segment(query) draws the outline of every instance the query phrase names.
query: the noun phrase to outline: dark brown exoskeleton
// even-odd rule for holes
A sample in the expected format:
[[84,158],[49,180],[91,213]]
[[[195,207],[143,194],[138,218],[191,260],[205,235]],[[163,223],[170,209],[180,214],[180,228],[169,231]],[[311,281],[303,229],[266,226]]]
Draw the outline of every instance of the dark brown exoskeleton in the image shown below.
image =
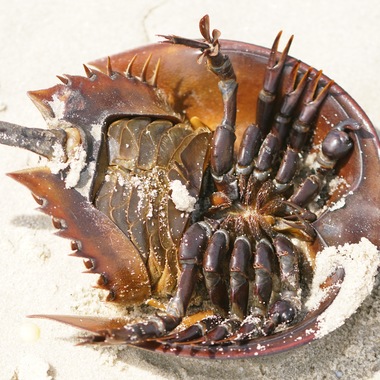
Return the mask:
[[[166,42],[151,49],[153,53],[161,55],[151,79],[147,80],[150,56],[142,63],[136,60],[148,53],[142,48],[137,57],[130,53],[110,59],[93,63],[97,70],[85,66],[87,78],[75,76],[60,77],[63,83],[50,89],[30,93],[49,124],[50,130],[27,128],[1,122],[0,142],[28,149],[48,158],[50,166],[9,174],[30,189],[44,212],[51,215],[60,235],[70,239],[76,256],[84,258],[88,272],[100,274],[98,286],[109,291],[107,300],[126,306],[140,304],[152,297],[164,304],[164,309],[138,321],[119,318],[64,316],[39,316],[67,323],[94,333],[85,343],[136,345],[150,349],[191,356],[234,357],[273,353],[314,339],[317,315],[331,303],[337,291],[334,287],[317,311],[308,313],[304,306],[312,271],[314,253],[321,247],[339,242],[323,227],[351,214],[344,210],[336,217],[323,209],[344,193],[351,184],[336,191],[331,188],[330,181],[346,162],[357,158],[362,145],[358,136],[367,122],[357,120],[355,113],[335,108],[327,98],[335,85],[322,74],[288,57],[292,37],[282,54],[278,54],[279,33],[269,54],[250,53],[249,44],[237,52],[227,40],[221,46],[217,29],[210,34],[207,15],[199,22],[203,41],[165,35]],[[349,223],[342,232],[344,241],[356,242],[359,231]],[[192,48],[201,51],[199,62],[206,59],[208,71],[193,62]],[[371,192],[354,182],[351,191],[359,189],[360,200]],[[323,107],[332,120],[323,126],[319,115]],[[344,274],[338,270],[327,280],[336,284]],[[366,225],[375,226],[376,216],[369,215]],[[207,90],[215,87],[215,76],[219,81],[219,92]],[[121,68],[127,58],[129,63],[124,75]],[[135,67],[141,67],[141,76],[134,76]],[[189,315],[186,329],[181,324]],[[188,71],[181,78],[181,67]]]

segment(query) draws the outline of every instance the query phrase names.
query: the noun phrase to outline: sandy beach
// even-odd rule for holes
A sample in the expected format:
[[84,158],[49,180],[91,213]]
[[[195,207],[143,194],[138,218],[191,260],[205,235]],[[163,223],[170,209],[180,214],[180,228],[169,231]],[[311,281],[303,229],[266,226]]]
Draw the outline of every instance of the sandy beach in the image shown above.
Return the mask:
[[[68,256],[71,243],[56,236],[50,218],[36,211],[37,206],[28,190],[14,182],[6,173],[38,165],[38,157],[25,151],[0,145],[0,264],[2,281],[0,295],[1,322],[0,333],[0,380],[139,379],[289,379],[380,379],[380,299],[379,278],[374,290],[355,314],[340,328],[320,340],[296,350],[271,357],[231,361],[205,361],[200,363],[193,360],[166,356],[131,348],[97,348],[76,346],[78,331],[50,321],[32,320],[33,324],[25,316],[32,314],[77,314],[92,307],[99,307],[109,314],[111,306],[100,302],[101,294],[89,290],[97,277],[84,274],[82,261]],[[285,0],[281,1],[237,0],[218,7],[215,2],[197,0],[188,4],[179,0],[105,1],[16,0],[11,2],[0,0],[0,119],[22,125],[41,128],[45,127],[43,118],[27,96],[26,91],[51,87],[59,80],[54,76],[66,73],[83,75],[82,63],[158,41],[157,34],[174,34],[198,38],[198,20],[208,12],[212,26],[221,30],[223,38],[270,46],[279,29],[284,31],[284,41],[293,33],[295,37],[290,54],[323,71],[349,93],[360,105],[380,132],[380,111],[378,95],[380,84],[380,51],[379,32],[380,6],[377,0],[352,1],[347,0],[311,2]],[[28,336],[36,325],[41,332],[39,340]]]

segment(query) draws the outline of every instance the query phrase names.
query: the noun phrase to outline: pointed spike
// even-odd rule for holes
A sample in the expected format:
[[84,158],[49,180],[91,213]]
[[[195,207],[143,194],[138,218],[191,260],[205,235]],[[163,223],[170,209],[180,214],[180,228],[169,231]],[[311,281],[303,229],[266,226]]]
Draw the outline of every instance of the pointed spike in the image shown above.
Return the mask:
[[282,31],[279,31],[273,43],[270,54],[268,62],[268,67],[273,68],[276,64],[277,59],[277,54],[279,42],[282,34]]
[[89,79],[92,79],[97,76],[96,75],[87,65],[83,64],[83,65],[86,75]]
[[70,84],[70,82],[68,78],[64,76],[58,75],[56,76],[63,84],[68,85]]
[[71,243],[71,250],[76,251],[77,254],[80,250],[81,252],[81,247],[82,245],[80,241],[78,240],[72,240]]
[[95,333],[109,329],[113,329],[122,328],[129,321],[125,318],[117,318],[93,317],[78,316],[60,315],[28,315],[27,318],[41,318],[56,321],[63,323],[85,330]]
[[135,54],[130,61],[127,67],[125,74],[126,77],[129,78],[133,77],[132,72],[132,67],[137,57],[137,54]]
[[[99,289],[107,291],[108,290],[107,286],[103,286],[98,284],[96,284],[91,287],[94,289],[100,290]],[[94,272],[92,271],[85,271],[83,272],[82,273],[94,274]],[[107,301],[107,296],[105,300]]]
[[289,39],[287,44],[281,55],[280,59],[277,64],[278,65],[281,67],[283,66],[288,56],[289,51],[294,37],[293,34]]
[[60,230],[67,230],[67,224],[65,220],[64,219],[56,218],[54,216],[50,219],[52,219],[53,225],[56,228]]
[[306,103],[311,102],[312,102],[316,94],[316,93],[321,75],[322,75],[322,70],[321,70],[316,73],[316,74],[312,79],[310,86],[310,90],[307,92],[305,101]]
[[112,69],[111,59],[108,55],[107,60],[107,74],[110,78],[111,77],[115,74]]
[[310,66],[308,69],[303,75],[301,79],[295,89],[297,91],[303,91],[307,83],[307,80],[312,70],[312,69]]
[[91,336],[81,338],[81,339],[82,340],[74,345],[78,347],[83,346],[94,345],[98,346],[107,345],[106,340],[107,337],[102,335],[89,335]]
[[63,225],[62,220],[54,217],[52,217],[52,222],[53,226],[57,229],[62,229],[63,227]]
[[161,60],[160,58],[159,58],[156,64],[152,77],[150,79],[149,84],[154,87],[157,87],[158,74],[160,66]]
[[146,60],[142,69],[141,73],[140,78],[142,82],[146,82],[146,77],[148,66],[152,56],[150,53]]
[[333,79],[332,81],[331,79],[316,96],[314,101],[320,104],[325,98],[328,94],[328,92],[331,87],[334,83]]
[[107,303],[108,302],[111,302],[115,300],[116,298],[116,294],[114,290],[112,288],[109,292],[109,293],[106,298]]
[[46,200],[32,193],[32,196],[34,200],[35,200],[37,204],[43,207],[43,206],[46,202]]
[[174,35],[157,35],[158,37],[162,37],[166,39],[166,41],[160,41],[163,43],[167,43],[178,44],[198,49],[207,49],[211,46],[208,43],[202,42],[198,40],[189,39]]
[[105,273],[101,273],[97,281],[97,285],[101,287],[102,287],[106,286],[109,282],[108,278]]
[[52,99],[52,97],[55,93],[53,89],[54,89],[54,87],[52,88],[43,90],[33,91],[28,91],[27,93],[30,98],[45,118],[55,118],[55,113],[50,102],[46,102],[46,99]]
[[89,270],[85,270],[80,273],[84,274],[94,274],[94,271],[91,269],[87,269]]
[[70,238],[70,232],[67,228],[66,226],[62,226],[64,227],[60,229],[58,229],[58,231],[53,234],[55,235],[62,238]]
[[93,271],[95,268],[95,260],[93,259],[85,259],[84,261],[83,259],[84,266],[91,271]]
[[288,82],[285,86],[285,94],[289,95],[290,96],[296,96],[298,97],[303,91],[307,83],[307,80],[312,69],[312,68],[309,67],[308,69],[302,76],[298,83],[297,84],[298,70],[300,66],[300,61],[298,61],[293,67],[291,72],[288,78]]
[[286,82],[285,89],[285,94],[290,93],[296,88],[297,79],[299,67],[300,65],[300,61],[297,61],[293,66],[289,75]]
[[76,251],[74,252],[73,252],[69,254],[68,255],[72,257],[86,259],[90,258],[89,257],[89,255],[85,254],[80,251]]
[[69,253],[68,256],[78,258],[84,257],[82,256],[76,252],[71,252],[73,253]]

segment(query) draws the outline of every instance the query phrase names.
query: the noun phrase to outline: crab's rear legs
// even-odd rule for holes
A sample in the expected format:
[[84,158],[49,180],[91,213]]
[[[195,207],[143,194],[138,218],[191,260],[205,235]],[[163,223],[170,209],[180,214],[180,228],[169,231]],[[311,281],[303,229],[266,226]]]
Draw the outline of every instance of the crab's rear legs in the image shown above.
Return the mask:
[[150,339],[156,340],[167,335],[179,325],[186,314],[187,309],[191,299],[198,276],[198,273],[203,261],[203,256],[210,239],[212,231],[212,227],[207,222],[199,222],[192,225],[184,234],[179,247],[179,261],[181,265],[181,271],[176,292],[169,303],[164,314],[151,317],[146,321],[128,324],[97,331],[90,330],[98,334],[92,337],[82,343],[107,344],[138,344],[146,341]]

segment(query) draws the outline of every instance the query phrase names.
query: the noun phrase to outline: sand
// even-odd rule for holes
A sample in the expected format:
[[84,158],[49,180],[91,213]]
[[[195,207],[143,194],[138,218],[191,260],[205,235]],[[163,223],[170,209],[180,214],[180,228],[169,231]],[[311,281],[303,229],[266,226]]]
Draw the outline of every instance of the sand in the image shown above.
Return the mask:
[[[223,37],[269,46],[279,29],[284,30],[284,41],[293,33],[296,37],[290,53],[334,78],[361,105],[375,125],[380,125],[378,102],[380,50],[378,40],[372,37],[379,34],[380,8],[376,0],[368,0],[361,3],[350,0],[307,2],[299,0],[265,1],[252,0],[228,2],[223,8],[210,0],[187,3],[173,0],[128,2],[124,0],[76,1],[0,0],[0,119],[34,127],[44,127],[44,121],[26,95],[26,91],[50,87],[57,83],[56,74],[69,73],[82,73],[82,63],[158,40],[156,34],[179,34],[198,37],[197,21],[206,13],[210,13],[212,25],[222,30]],[[4,173],[36,165],[39,159],[29,153],[0,146],[0,259],[1,277],[0,380],[16,379],[41,380],[142,378],[147,379],[228,379],[232,378],[281,379],[373,379],[380,377],[380,328],[378,322],[380,315],[379,283],[356,313],[342,327],[310,345],[273,357],[225,362],[207,361],[200,363],[189,359],[173,358],[135,349],[97,349],[75,346],[77,331],[48,321],[33,320],[32,326],[24,316],[34,313],[61,313],[80,312],[99,295],[86,291],[95,280],[91,275],[82,275],[82,261],[68,257],[69,243],[55,236],[49,218],[35,211],[36,205],[28,191],[12,181]]]

